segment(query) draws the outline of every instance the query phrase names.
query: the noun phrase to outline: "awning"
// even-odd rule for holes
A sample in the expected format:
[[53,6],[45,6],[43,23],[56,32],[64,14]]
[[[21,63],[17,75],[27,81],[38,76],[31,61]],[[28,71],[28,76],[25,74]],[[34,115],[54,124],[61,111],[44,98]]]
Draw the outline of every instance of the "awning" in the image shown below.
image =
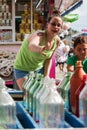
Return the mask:
[[69,13],[79,7],[83,2],[83,0],[54,0],[54,5],[57,10],[58,8],[60,12],[62,16],[63,16]]
[[[55,8],[59,10],[62,16],[63,16],[69,13],[79,7],[83,2],[83,0],[53,0],[51,1],[54,1],[54,4]],[[33,0],[28,0],[32,2],[34,2],[36,4],[36,8],[38,8],[44,0],[34,0],[36,1]],[[18,2],[23,1],[23,0],[18,1],[20,0],[15,0],[15,2],[16,2],[20,1]],[[52,0],[46,0],[49,2],[50,1]],[[29,1],[27,0],[24,0],[26,1],[24,2]]]

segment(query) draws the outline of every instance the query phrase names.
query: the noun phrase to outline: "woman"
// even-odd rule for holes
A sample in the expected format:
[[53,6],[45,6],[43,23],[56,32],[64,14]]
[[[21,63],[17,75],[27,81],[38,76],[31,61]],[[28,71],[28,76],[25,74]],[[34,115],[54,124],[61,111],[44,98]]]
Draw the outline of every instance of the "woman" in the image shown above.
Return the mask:
[[25,80],[25,76],[31,71],[39,72],[40,73],[44,74],[44,76],[49,76],[52,61],[52,57],[56,48],[57,48],[60,42],[60,38],[58,37],[58,33],[60,32],[62,28],[62,24],[63,24],[61,16],[60,16],[58,11],[54,11],[52,15],[48,19],[47,27],[45,31],[42,31],[36,32],[30,36],[26,39],[25,38],[16,57],[14,64],[14,74],[18,87],[19,85],[20,90],[22,90],[22,86]]

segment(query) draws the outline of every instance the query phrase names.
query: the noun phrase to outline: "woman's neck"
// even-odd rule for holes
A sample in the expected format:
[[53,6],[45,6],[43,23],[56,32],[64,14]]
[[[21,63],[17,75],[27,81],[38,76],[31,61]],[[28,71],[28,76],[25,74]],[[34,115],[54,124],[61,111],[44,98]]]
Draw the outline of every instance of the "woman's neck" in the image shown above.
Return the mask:
[[45,41],[46,49],[49,50],[53,47],[54,41],[54,37],[50,37],[52,36],[50,35],[46,32],[45,33]]
[[50,42],[54,40],[54,36],[51,35],[47,32],[45,32],[46,41]]

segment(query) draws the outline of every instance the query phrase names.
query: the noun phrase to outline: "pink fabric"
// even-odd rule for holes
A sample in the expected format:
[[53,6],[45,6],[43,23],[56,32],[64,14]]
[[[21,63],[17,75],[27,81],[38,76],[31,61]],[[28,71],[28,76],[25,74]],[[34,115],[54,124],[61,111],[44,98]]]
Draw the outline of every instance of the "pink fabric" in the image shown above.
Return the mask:
[[55,71],[56,67],[55,62],[55,57],[53,56],[52,60],[52,64],[50,72],[50,78],[55,78],[55,73],[56,69]]

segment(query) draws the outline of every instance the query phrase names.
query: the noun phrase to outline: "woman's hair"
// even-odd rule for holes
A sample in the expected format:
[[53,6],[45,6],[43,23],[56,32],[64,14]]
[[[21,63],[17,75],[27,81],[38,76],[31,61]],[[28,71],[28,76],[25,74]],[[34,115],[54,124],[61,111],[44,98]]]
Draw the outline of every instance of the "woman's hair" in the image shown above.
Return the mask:
[[80,36],[76,37],[73,41],[74,42],[73,45],[74,48],[78,45],[86,43],[84,44],[87,44],[87,36]]
[[62,19],[61,15],[59,10],[54,10],[52,14],[52,15],[49,16],[47,21],[50,22],[51,19],[56,16],[60,17]]

